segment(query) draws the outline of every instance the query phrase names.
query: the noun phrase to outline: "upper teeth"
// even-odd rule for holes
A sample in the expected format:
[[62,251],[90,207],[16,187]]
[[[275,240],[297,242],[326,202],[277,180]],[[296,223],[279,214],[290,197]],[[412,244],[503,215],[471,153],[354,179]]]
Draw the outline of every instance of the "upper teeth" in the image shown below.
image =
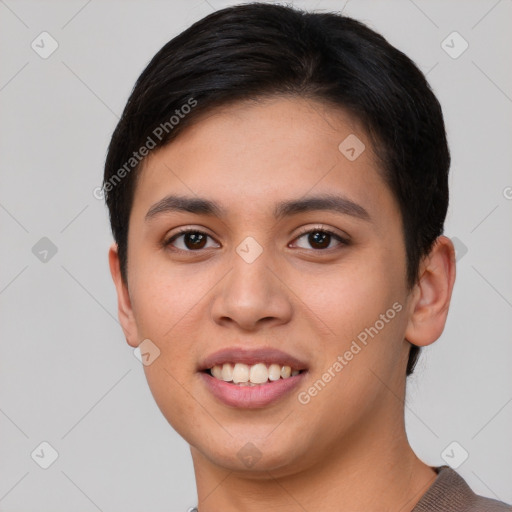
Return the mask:
[[271,364],[267,367],[266,363],[258,363],[251,366],[243,363],[239,363],[233,364],[229,363],[225,363],[221,365],[216,365],[211,368],[211,373],[215,378],[223,380],[227,382],[261,384],[267,382],[268,380],[273,381],[279,380],[280,378],[284,379],[299,374],[299,370],[292,370],[290,366],[281,366],[277,364]]

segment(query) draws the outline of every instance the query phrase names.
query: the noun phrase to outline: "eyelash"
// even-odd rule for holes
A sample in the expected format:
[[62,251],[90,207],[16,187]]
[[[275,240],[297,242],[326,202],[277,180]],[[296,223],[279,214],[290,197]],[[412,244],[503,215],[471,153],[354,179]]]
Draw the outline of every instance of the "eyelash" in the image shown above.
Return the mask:
[[[341,246],[350,244],[349,240],[342,237],[338,234],[329,229],[325,228],[321,226],[310,228],[304,228],[294,239],[294,241],[299,239],[307,234],[316,233],[322,233],[331,236],[339,242]],[[213,239],[209,234],[198,229],[188,228],[180,228],[178,232],[174,234],[168,239],[163,242],[164,248],[169,248],[176,239],[185,234],[190,233],[205,235]],[[190,253],[199,252],[203,249],[193,250],[185,250],[176,248],[172,248],[172,251]],[[307,249],[299,248],[305,250],[310,250],[316,252],[327,252],[336,249],[331,247],[326,249]]]

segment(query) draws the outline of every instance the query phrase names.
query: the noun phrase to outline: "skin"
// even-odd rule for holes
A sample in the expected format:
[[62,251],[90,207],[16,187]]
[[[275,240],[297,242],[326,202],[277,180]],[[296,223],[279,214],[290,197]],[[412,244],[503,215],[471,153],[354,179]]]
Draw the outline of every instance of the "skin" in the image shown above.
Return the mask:
[[[406,284],[406,257],[399,206],[381,177],[368,138],[358,123],[341,109],[334,110],[312,100],[279,97],[258,102],[234,104],[214,111],[180,134],[172,143],[152,153],[145,161],[135,193],[128,234],[128,284],[121,279],[116,244],[110,248],[109,262],[118,297],[119,317],[128,343],[133,347],[148,338],[161,350],[160,356],[144,369],[152,394],[168,422],[190,444],[195,472],[200,512],[269,511],[410,511],[437,477],[435,471],[416,456],[407,441],[404,423],[405,370],[410,343],[425,347],[438,339],[444,329],[455,276],[455,253],[450,239],[440,236],[429,256],[421,262],[418,283],[409,291]],[[278,348],[307,362],[309,371],[303,386],[272,405],[250,411],[229,407],[217,400],[204,385],[196,368],[206,355],[231,346]],[[343,195],[366,209],[371,221],[332,211],[308,211],[276,221],[272,213],[276,202],[326,193]],[[307,405],[298,402],[297,393],[308,389],[347,350],[359,333],[371,326],[397,301],[403,308]],[[183,212],[168,212],[144,221],[149,208],[170,193],[216,200],[228,212],[224,218]],[[161,245],[181,227],[195,228],[211,236],[205,247],[199,250],[183,235],[170,246]],[[320,226],[350,240],[346,246],[332,236],[328,249],[320,249],[307,234],[300,237],[302,228],[314,230]],[[337,147],[350,134],[355,134],[367,147],[355,161],[349,161]],[[234,249],[249,235],[261,245],[263,253],[249,265]],[[250,469],[236,454],[250,441],[262,456]]]

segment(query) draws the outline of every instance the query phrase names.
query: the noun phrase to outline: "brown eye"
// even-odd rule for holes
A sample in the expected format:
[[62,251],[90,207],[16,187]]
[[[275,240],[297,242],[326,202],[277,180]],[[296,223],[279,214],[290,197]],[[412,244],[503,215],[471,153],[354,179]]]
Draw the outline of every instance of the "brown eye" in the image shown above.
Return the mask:
[[309,233],[307,239],[313,248],[322,249],[326,248],[330,245],[331,239],[331,235],[324,232],[317,231],[315,232]]
[[188,252],[203,249],[205,248],[209,237],[212,238],[207,234],[197,230],[189,230],[181,230],[178,234],[174,235],[163,244],[166,246],[171,246],[175,249]]
[[338,242],[337,246],[347,245],[348,241],[331,231],[324,229],[314,229],[304,232],[295,240],[305,239],[309,247],[299,245],[300,248],[308,249],[323,250],[333,248],[330,243],[334,240]]

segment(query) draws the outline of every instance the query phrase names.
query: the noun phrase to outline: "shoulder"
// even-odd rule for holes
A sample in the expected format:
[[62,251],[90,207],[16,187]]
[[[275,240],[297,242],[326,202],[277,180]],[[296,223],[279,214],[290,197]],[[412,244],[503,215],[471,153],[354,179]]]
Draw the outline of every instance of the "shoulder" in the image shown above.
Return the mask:
[[472,491],[466,482],[458,473],[448,466],[441,466],[433,469],[439,474],[433,483],[415,506],[412,512],[512,512],[512,506],[500,501],[478,495]]

